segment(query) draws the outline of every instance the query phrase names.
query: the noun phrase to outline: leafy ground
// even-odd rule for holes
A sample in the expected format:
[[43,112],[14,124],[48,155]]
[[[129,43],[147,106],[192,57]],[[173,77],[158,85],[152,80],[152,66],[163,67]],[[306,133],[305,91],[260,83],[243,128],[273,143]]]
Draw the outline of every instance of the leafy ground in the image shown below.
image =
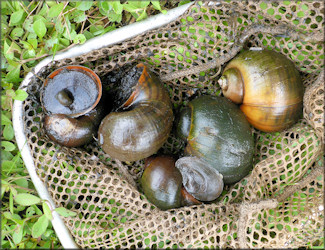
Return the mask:
[[[51,225],[51,210],[46,201],[40,199],[27,172],[16,144],[12,124],[12,116],[11,111],[14,100],[24,100],[27,96],[26,92],[17,89],[25,76],[39,61],[48,56],[54,56],[57,52],[66,50],[76,45],[125,25],[142,20],[148,17],[189,2],[189,0],[185,1],[166,0],[156,1],[63,1],[21,1],[1,1],[1,44],[2,48],[1,59],[1,163],[2,167],[1,184],[1,241],[2,248],[62,248],[60,243]],[[74,214],[62,208],[55,209],[63,216],[73,216]]]

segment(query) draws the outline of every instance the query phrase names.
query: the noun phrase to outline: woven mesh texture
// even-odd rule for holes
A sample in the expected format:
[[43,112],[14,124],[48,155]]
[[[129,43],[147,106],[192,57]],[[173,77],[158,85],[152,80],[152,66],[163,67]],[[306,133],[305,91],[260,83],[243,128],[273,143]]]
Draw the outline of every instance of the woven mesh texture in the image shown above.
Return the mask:
[[[225,247],[242,248],[276,248],[320,245],[324,226],[323,198],[324,194],[323,162],[324,126],[324,77],[321,73],[324,69],[324,42],[322,42],[324,25],[324,1],[278,1],[232,1],[201,5],[197,2],[183,15],[168,25],[115,45],[96,50],[82,56],[55,61],[43,68],[31,81],[27,90],[30,96],[24,103],[24,120],[27,143],[31,149],[38,175],[46,185],[55,203],[77,212],[77,217],[63,218],[77,244],[82,248],[106,248],[110,247],[135,248],[139,247],[168,248],[180,247],[185,248]],[[122,162],[112,159],[100,149],[96,141],[82,148],[65,148],[47,139],[42,124],[44,116],[39,97],[43,79],[56,68],[67,65],[80,64],[92,68],[100,77],[128,63],[145,62],[163,80],[169,92],[175,110],[186,104],[191,96],[203,94],[222,95],[217,82],[226,63],[242,49],[255,46],[274,50],[284,54],[295,63],[301,74],[306,88],[304,99],[304,117],[290,129],[276,133],[266,133],[254,130],[256,148],[254,167],[251,173],[238,183],[226,187],[221,197],[214,203],[161,211],[149,202],[139,190],[138,180],[143,170],[143,160],[135,162]],[[168,140],[159,152],[177,155],[184,149],[184,144],[171,134]]]

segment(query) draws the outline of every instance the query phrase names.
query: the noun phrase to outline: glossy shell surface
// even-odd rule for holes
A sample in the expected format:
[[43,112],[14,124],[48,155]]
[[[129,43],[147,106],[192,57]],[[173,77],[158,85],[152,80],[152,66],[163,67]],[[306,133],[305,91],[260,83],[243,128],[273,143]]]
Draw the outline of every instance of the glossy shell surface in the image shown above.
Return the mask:
[[237,182],[249,173],[253,166],[252,161],[254,150],[254,143],[251,128],[244,115],[235,104],[223,97],[201,96],[188,103],[187,114],[188,112],[192,115],[182,114],[191,118],[189,131],[187,137],[187,144],[185,150],[185,154],[195,156],[203,159],[223,175],[224,184],[231,184]]
[[[283,55],[274,51],[266,50],[247,50],[242,52],[230,62],[225,68],[223,75],[228,70],[236,70],[240,76],[239,78],[243,81],[243,89],[238,89],[238,95],[243,95],[240,108],[244,113],[251,124],[258,129],[267,132],[280,131],[293,125],[302,115],[302,105],[304,89],[300,75],[294,64]],[[238,98],[230,91],[237,92],[231,86],[232,82],[228,82],[228,89],[223,91],[224,95],[237,103]],[[234,85],[238,84],[234,81]]]
[[143,71],[130,97],[117,112],[112,112],[105,117],[101,123],[98,133],[98,141],[103,150],[113,158],[125,161],[136,161],[150,156],[155,153],[164,144],[168,137],[171,130],[174,117],[170,98],[167,91],[164,87],[160,80],[151,73],[145,65],[141,64],[136,66]]
[[165,156],[159,156],[149,159],[149,163],[146,163],[145,169],[142,176],[140,180],[141,186],[144,193],[148,199],[150,201],[162,210],[166,210],[172,208],[176,208],[181,206],[182,175],[179,171],[175,166],[175,160],[173,157]]

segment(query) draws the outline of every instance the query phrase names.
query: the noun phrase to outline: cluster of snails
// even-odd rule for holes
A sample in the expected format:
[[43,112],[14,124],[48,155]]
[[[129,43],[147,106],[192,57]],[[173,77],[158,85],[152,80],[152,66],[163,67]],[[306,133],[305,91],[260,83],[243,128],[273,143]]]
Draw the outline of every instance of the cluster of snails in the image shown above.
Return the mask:
[[[221,87],[224,97],[202,96],[195,98],[179,111],[175,119],[169,95],[163,84],[144,64],[140,63],[120,76],[114,95],[115,105],[113,109],[100,103],[101,88],[100,79],[87,71],[87,75],[93,80],[97,95],[89,94],[94,99],[80,109],[74,108],[77,90],[81,85],[76,78],[69,81],[68,87],[56,88],[56,93],[52,94],[55,100],[47,101],[48,95],[45,90],[43,96],[43,105],[49,114],[45,117],[44,128],[51,139],[65,146],[81,146],[97,136],[100,147],[113,158],[123,161],[134,161],[145,159],[145,166],[140,182],[142,191],[151,202],[162,210],[216,200],[220,196],[224,186],[238,182],[250,172],[253,166],[254,143],[251,125],[259,130],[267,132],[279,131],[290,127],[301,117],[302,111],[303,87],[299,73],[292,62],[279,53],[267,50],[247,50],[240,53],[227,64],[218,82]],[[159,155],[153,156],[166,141],[172,129],[175,123],[175,135],[187,143],[182,156],[176,160],[174,156]],[[57,73],[50,75],[49,80],[54,82]],[[51,102],[64,107],[51,108]],[[57,77],[57,82],[63,81]]]

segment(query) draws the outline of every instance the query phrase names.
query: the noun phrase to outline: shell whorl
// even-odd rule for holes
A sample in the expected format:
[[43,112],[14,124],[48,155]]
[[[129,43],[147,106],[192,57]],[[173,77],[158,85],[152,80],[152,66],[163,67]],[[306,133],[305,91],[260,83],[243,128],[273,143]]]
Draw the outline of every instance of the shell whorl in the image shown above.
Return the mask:
[[[239,71],[243,83],[243,97],[241,109],[245,114],[249,122],[256,128],[266,132],[279,131],[290,126],[300,118],[302,110],[303,85],[298,71],[293,63],[283,55],[273,51],[267,50],[255,51],[249,50],[242,52],[227,65],[222,76],[219,81],[221,87],[225,88],[224,95],[235,103],[239,103],[231,97],[228,93],[231,88],[235,89],[232,85],[236,86],[238,77],[232,72]],[[227,84],[224,83],[226,78]]]
[[172,128],[173,114],[171,102],[167,91],[159,80],[153,74],[149,72],[146,66],[139,63],[136,67],[144,69],[131,95],[122,106],[118,112],[113,112],[107,115],[103,120],[100,126],[98,134],[99,143],[105,152],[114,158],[126,161],[134,161],[142,159],[151,155],[159,149],[167,139]]

